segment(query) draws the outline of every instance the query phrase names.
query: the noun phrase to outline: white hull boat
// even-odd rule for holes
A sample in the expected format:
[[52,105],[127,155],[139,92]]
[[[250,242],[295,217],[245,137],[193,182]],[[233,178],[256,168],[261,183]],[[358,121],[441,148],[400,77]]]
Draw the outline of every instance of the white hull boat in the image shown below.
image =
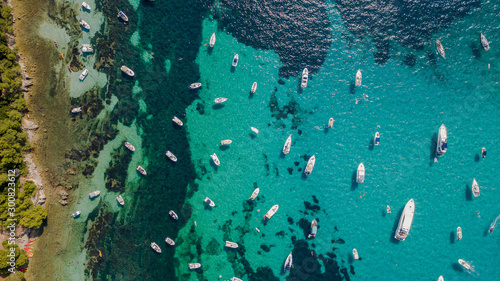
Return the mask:
[[284,265],[284,270],[289,271],[293,265],[292,251],[287,257],[285,262]]
[[213,101],[216,103],[222,103],[228,100],[226,99],[228,98],[220,97],[218,98],[217,98]]
[[356,181],[358,183],[363,183],[365,179],[365,168],[362,162],[358,165]]
[[353,256],[356,261],[357,259],[358,261],[359,257],[357,249],[354,248],[352,252],[353,252]]
[[210,38],[209,45],[211,47],[213,47],[216,41],[216,37],[215,33],[213,33]]
[[147,173],[145,169],[143,167],[139,166],[138,165],[137,170],[138,172],[145,176],[147,175]]
[[391,209],[389,205],[387,205],[386,208],[387,214],[390,214],[391,213]]
[[210,199],[207,197],[204,199],[204,201],[207,205],[211,207],[215,207],[215,203]]
[[197,269],[201,267],[201,264],[199,263],[189,263],[188,265],[191,270]]
[[117,13],[117,17],[121,18],[123,21],[128,22],[128,20],[129,20],[127,15],[122,11],[119,11],[118,15]]
[[228,145],[232,143],[232,140],[226,139],[228,140],[223,140],[221,141],[221,145]]
[[117,195],[117,200],[120,205],[123,206],[124,206],[125,203],[123,198],[120,194],[118,197]]
[[232,281],[244,281],[241,279],[236,277],[232,277],[231,280]]
[[82,6],[84,9],[91,10],[91,6],[87,3],[86,2],[82,2]]
[[236,67],[238,63],[239,59],[239,56],[240,55],[236,54],[233,59],[232,64],[233,67]]
[[376,132],[374,138],[374,145],[379,145],[380,140],[380,136],[379,132]]
[[447,58],[445,56],[445,50],[440,41],[438,40],[436,40],[436,49],[437,53],[443,57],[443,58]]
[[436,155],[439,157],[444,155],[445,152],[446,154],[447,148],[447,129],[443,123],[440,127],[439,131],[438,136],[436,151]]
[[135,151],[135,147],[130,143],[128,142],[124,142],[124,146],[131,151]]
[[308,238],[314,238],[316,236],[317,230],[317,222],[314,218],[313,221],[311,223],[311,232],[308,236]]
[[362,74],[360,69],[359,69],[356,74],[355,84],[357,88],[358,87],[361,86],[362,82]]
[[486,157],[487,153],[486,149],[484,146],[481,151],[481,157],[484,158]]
[[82,108],[80,107],[75,107],[77,108],[73,108],[71,111],[72,114],[77,114],[81,112],[82,112]]
[[196,89],[202,86],[202,84],[198,82],[190,84],[189,88],[192,89]]
[[301,82],[301,86],[302,88],[306,88],[307,87],[308,79],[308,69],[306,68],[305,67],[302,73]]
[[219,166],[220,165],[220,161],[217,156],[216,153],[212,153],[214,154],[210,155],[215,165]]
[[173,122],[180,126],[183,126],[183,123],[178,117],[174,116],[172,120]]
[[176,162],[177,162],[178,159],[177,158],[172,152],[168,151],[167,150],[166,155],[171,161]]
[[291,144],[291,136],[290,134],[286,141],[283,147],[282,152],[282,153],[286,155],[287,154],[290,152]]
[[79,74],[79,79],[80,81],[84,81],[87,76],[89,71],[87,70],[89,69],[84,69],[80,75]]
[[257,82],[255,82],[252,84],[251,91],[252,94],[256,92],[257,86]]
[[172,210],[171,211],[170,209],[169,214],[173,219],[178,220],[178,217],[176,213]]
[[120,70],[126,74],[131,77],[135,76],[134,70],[133,72],[131,69],[124,65],[122,65],[120,69]]
[[271,218],[277,211],[279,207],[279,205],[277,204],[273,206],[272,207],[264,216],[264,219],[271,219]]
[[248,199],[251,200],[255,200],[255,199],[258,195],[260,191],[259,187],[258,189],[257,187],[253,192],[250,198]]
[[153,250],[158,253],[161,253],[161,248],[154,242],[153,241],[150,245]]
[[225,241],[225,247],[232,248],[238,248],[239,245],[237,243],[229,241]]
[[457,228],[457,240],[461,240],[462,238],[462,230],[460,226],[458,227]]
[[461,265],[466,269],[469,270],[471,270],[471,267],[469,263],[462,259],[459,259],[458,262]]
[[411,228],[412,223],[414,215],[415,208],[415,204],[413,199],[410,199],[407,203],[402,213],[398,226],[395,237],[398,240],[404,241],[408,235]]
[[81,49],[82,53],[92,53],[93,51],[93,49],[90,44],[82,44],[82,48]]
[[256,134],[259,134],[259,130],[258,129],[254,127],[250,127],[252,131]]
[[72,214],[73,218],[76,218],[80,216],[81,212],[82,211],[76,211],[76,212]]
[[443,276],[439,276],[438,281],[444,281],[444,277]]
[[175,244],[175,242],[170,238],[168,236],[165,240],[165,242],[169,245],[174,246]]
[[90,25],[86,22],[84,20],[80,20],[80,25],[84,28],[88,30],[90,29]]
[[475,197],[481,196],[480,195],[480,191],[479,186],[477,182],[474,177],[472,184],[472,192],[474,196]]
[[304,174],[306,175],[310,175],[314,167],[316,159],[315,160],[315,155],[313,155],[308,161],[308,162],[305,169],[304,170]]
[[100,191],[98,190],[90,193],[89,194],[89,198],[91,199],[95,198],[100,195]]
[[333,117],[329,119],[328,126],[330,128],[332,128],[334,123],[334,118]]
[[489,43],[484,35],[481,32],[480,37],[481,44],[486,52],[487,51],[490,49],[489,44]]

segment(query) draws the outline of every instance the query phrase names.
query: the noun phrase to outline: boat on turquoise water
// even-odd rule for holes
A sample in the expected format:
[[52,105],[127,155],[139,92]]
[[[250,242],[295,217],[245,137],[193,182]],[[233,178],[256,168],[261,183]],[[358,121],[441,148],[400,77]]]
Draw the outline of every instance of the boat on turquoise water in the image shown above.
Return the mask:
[[374,138],[374,145],[379,145],[380,140],[380,136],[379,132],[376,132]]
[[140,166],[141,165],[137,166],[137,171],[143,175],[146,176],[147,174],[146,170],[142,167]]
[[232,143],[232,140],[228,139],[224,140],[222,140],[221,143],[221,145],[228,145]]
[[440,277],[439,275],[438,281],[444,281],[444,277],[441,275]]
[[244,281],[241,279],[236,277],[232,277],[231,280],[232,281]]
[[133,72],[131,69],[124,65],[122,65],[120,69],[120,70],[126,74],[131,77],[135,76],[134,70]]
[[211,35],[209,42],[209,46],[212,47],[213,47],[216,41],[216,37],[215,32]]
[[357,249],[353,248],[353,251],[352,251],[354,259],[357,260],[359,259],[359,257]]
[[189,88],[192,89],[196,89],[202,86],[202,84],[198,82],[197,82],[190,84]]
[[91,6],[87,3],[86,2],[82,2],[82,4],[81,4],[84,9],[91,10]]
[[153,241],[150,245],[153,250],[158,253],[161,253],[161,248],[154,242]]
[[232,62],[232,66],[235,67],[237,66],[239,60],[239,56],[237,53],[233,58]]
[[282,152],[282,153],[286,155],[287,154],[290,152],[291,144],[291,136],[290,134],[286,141],[283,147]]
[[259,134],[259,130],[258,129],[254,127],[250,127],[252,131],[256,134]]
[[216,103],[222,103],[228,100],[226,99],[228,98],[220,97],[218,98],[217,98],[213,101]]
[[71,111],[72,114],[77,114],[81,112],[82,112],[82,107],[76,107],[75,109],[74,107]]
[[116,198],[118,202],[121,206],[124,206],[125,203],[123,198],[120,194],[119,196],[116,197],[118,198]]
[[308,236],[308,238],[314,238],[316,236],[317,230],[317,222],[314,218],[313,221],[311,223],[311,232]]
[[487,51],[490,49],[489,44],[489,43],[484,35],[481,32],[480,36],[480,40],[481,44],[486,52]]
[[204,201],[207,205],[211,207],[215,207],[215,203],[210,199],[211,198],[205,197]]
[[117,17],[121,18],[123,21],[128,22],[128,20],[129,20],[127,15],[122,11],[119,11],[118,15],[117,13]]
[[251,91],[252,94],[256,92],[257,86],[257,82],[255,82],[252,84]]
[[315,155],[314,155],[310,157],[307,164],[305,169],[304,170],[304,174],[306,175],[310,175],[314,167],[316,159],[315,160]]
[[173,122],[180,126],[183,126],[183,123],[178,117],[174,116],[172,120]]
[[290,271],[290,270],[293,265],[292,251],[287,257],[285,262],[284,265],[284,270],[289,271]]
[[404,241],[408,235],[411,228],[412,223],[414,216],[415,204],[413,199],[410,199],[405,206],[399,221],[398,227],[396,231],[395,238],[398,240]]
[[168,151],[166,151],[166,156],[171,160],[174,162],[177,162],[177,158],[172,152]]
[[462,230],[460,226],[458,227],[457,228],[457,240],[461,240],[462,238]]
[[484,146],[481,151],[481,157],[484,158],[486,157],[487,153],[486,149]]
[[470,264],[466,261],[462,259],[460,259],[459,258],[458,263],[466,269],[469,270],[471,270],[471,268]]
[[357,174],[356,181],[358,183],[363,183],[365,179],[365,168],[362,162],[358,166],[357,170]]
[[258,195],[260,191],[259,187],[258,189],[257,187],[253,192],[250,198],[248,199],[251,200],[255,200],[255,199]]
[[165,242],[169,245],[174,246],[175,244],[175,242],[170,238],[168,236],[165,240]]
[[304,68],[302,73],[301,82],[301,86],[302,88],[306,88],[307,87],[308,79],[308,69],[306,68]]
[[229,241],[225,241],[225,247],[232,248],[234,249],[239,247],[239,245],[237,243]]
[[72,214],[73,218],[76,218],[80,216],[81,212],[82,211],[77,211]]
[[97,191],[94,191],[90,193],[89,194],[89,198],[92,199],[100,195],[100,191],[99,190],[95,190]]
[[84,81],[87,76],[89,71],[87,70],[89,69],[84,69],[80,75],[79,74],[79,79],[80,81]]
[[279,205],[277,204],[273,206],[272,206],[270,210],[265,214],[263,219],[271,219],[271,218],[277,211],[279,207]]
[[81,49],[82,53],[89,53],[93,52],[93,49],[90,44],[82,44],[82,48]]
[[131,151],[135,151],[135,147],[130,143],[125,141],[124,144],[125,147]]
[[334,123],[334,119],[332,116],[329,120],[328,125],[329,128],[332,128]]
[[359,87],[360,85],[361,87],[362,81],[362,74],[360,69],[359,68],[356,74],[355,82],[355,86]]
[[389,205],[387,205],[386,208],[387,214],[390,214],[391,213],[391,209]]
[[445,50],[443,46],[440,41],[441,40],[436,40],[436,49],[437,53],[443,57],[443,58],[447,58],[445,56]]
[[188,263],[189,269],[193,270],[196,269],[200,268],[201,266],[201,264],[199,263]]
[[214,154],[210,155],[215,165],[219,166],[220,164],[220,162],[216,154],[217,153],[212,153]]
[[481,196],[480,195],[480,191],[479,186],[475,178],[474,177],[472,184],[472,192],[474,196],[475,197]]
[[178,217],[176,213],[172,210],[170,210],[169,213],[170,216],[176,220],[178,220]]
[[445,125],[443,123],[440,127],[438,135],[436,151],[436,155],[439,157],[444,155],[445,152],[446,154],[447,148],[447,129]]
[[80,21],[80,25],[84,28],[88,30],[90,29],[90,25],[82,19]]

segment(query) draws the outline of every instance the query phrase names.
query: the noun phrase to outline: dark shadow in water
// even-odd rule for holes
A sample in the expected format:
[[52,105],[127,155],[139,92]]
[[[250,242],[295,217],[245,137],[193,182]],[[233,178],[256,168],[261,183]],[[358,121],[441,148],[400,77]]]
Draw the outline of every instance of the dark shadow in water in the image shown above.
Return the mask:
[[450,234],[450,238],[449,236],[450,240],[450,244],[454,244],[455,242],[455,232],[451,231]]
[[213,47],[209,47],[209,45],[207,51],[208,55],[211,55],[213,51]]
[[229,149],[230,147],[230,145],[220,145],[219,148],[221,151],[225,151]]
[[282,159],[284,159],[286,155],[281,151],[280,154],[280,156],[278,156]]
[[430,51],[428,51],[428,59],[430,63],[432,66],[436,66],[437,64],[437,56],[434,52]]
[[410,53],[411,54],[409,54],[405,57],[404,64],[405,64],[410,67],[414,67],[416,64],[416,56]]
[[475,43],[471,42],[471,46],[470,44],[471,51],[473,55],[476,59],[480,59],[481,55],[480,49],[478,47]]
[[480,160],[480,155],[478,154],[476,154],[474,160],[475,162],[479,162]]
[[458,263],[454,263],[451,265],[453,270],[457,271],[458,272],[463,272],[465,271],[463,267],[457,262]]
[[251,89],[249,92],[249,99],[252,99],[254,95],[254,93],[252,93]]
[[323,132],[324,130],[324,134],[327,134],[329,132],[330,126],[329,128],[327,124],[326,127],[325,125]]
[[471,188],[467,183],[465,187],[466,188],[465,191],[466,201],[472,201],[472,192]]
[[430,158],[429,166],[432,166],[434,162],[434,160],[437,156],[436,157],[437,141],[438,134],[436,133],[435,132],[432,136],[430,145],[429,160]]
[[249,135],[251,139],[254,139],[258,136],[254,133],[249,133]]
[[369,150],[372,151],[374,150],[374,145],[375,147],[374,142],[374,141],[371,137],[370,139],[369,144]]
[[217,205],[213,207],[210,207],[207,203],[203,202],[204,208],[204,209],[208,211],[212,211],[213,209],[213,208],[217,207]]
[[225,108],[225,105],[221,103],[218,103],[214,105],[211,107],[215,110],[218,110],[223,108],[224,106]]
[[354,95],[356,90],[355,82],[353,79],[350,83],[349,89],[349,93],[353,95]]
[[351,191],[354,191],[358,186],[358,184],[356,180],[357,178],[357,170],[353,172],[351,179]]
[[209,163],[212,167],[213,169],[217,171],[219,167],[219,165],[218,167],[210,157]]
[[348,254],[348,259],[347,259],[349,264],[352,264],[354,261],[354,257],[352,253],[352,252]]
[[386,217],[387,215],[387,210],[385,209],[381,209],[381,213],[383,217]]
[[235,67],[231,65],[230,72],[233,73],[235,72]]
[[305,173],[301,173],[301,178],[302,180],[306,180],[308,177]]

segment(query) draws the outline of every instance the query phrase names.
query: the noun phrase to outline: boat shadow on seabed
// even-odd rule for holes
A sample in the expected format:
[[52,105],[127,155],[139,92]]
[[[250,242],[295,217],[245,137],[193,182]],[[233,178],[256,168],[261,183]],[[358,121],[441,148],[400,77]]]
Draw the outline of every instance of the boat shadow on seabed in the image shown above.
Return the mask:
[[437,158],[436,153],[437,146],[437,142],[438,134],[436,133],[435,132],[432,136],[430,146],[429,160],[430,159],[429,165],[431,168],[434,162],[434,159]]

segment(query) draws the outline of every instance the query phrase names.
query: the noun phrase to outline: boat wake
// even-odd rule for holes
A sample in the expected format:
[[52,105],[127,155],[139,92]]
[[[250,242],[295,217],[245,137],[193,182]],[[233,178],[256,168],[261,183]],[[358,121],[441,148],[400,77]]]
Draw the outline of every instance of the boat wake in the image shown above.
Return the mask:
[[491,233],[495,230],[494,229],[496,226],[497,221],[500,219],[500,215],[498,216],[497,216],[495,220],[494,220],[490,226],[489,232]]

